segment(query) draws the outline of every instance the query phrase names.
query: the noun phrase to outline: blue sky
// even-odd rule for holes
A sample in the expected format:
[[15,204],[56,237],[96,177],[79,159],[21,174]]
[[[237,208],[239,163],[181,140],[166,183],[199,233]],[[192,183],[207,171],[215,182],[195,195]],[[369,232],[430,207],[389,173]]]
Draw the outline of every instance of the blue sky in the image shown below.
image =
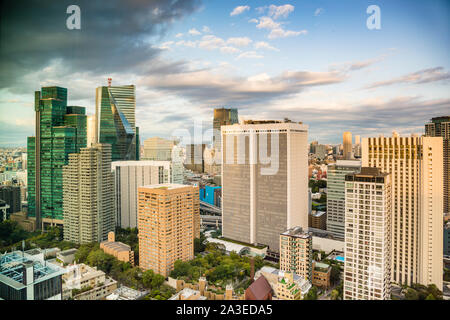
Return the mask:
[[[48,25],[25,29],[31,17],[19,12],[20,8],[10,7],[11,19],[3,23],[7,31],[12,30],[11,40],[3,31],[1,38],[0,56],[3,69],[0,90],[0,146],[25,144],[27,135],[33,135],[33,91],[45,85],[59,85],[69,88],[69,104],[86,106],[89,114],[94,114],[95,88],[105,84],[110,75],[115,85],[134,83],[137,87],[137,121],[143,139],[153,136],[171,137],[176,129],[189,129],[200,119],[206,129],[212,125],[213,108],[217,106],[237,107],[242,119],[280,119],[287,117],[310,125],[309,140],[318,140],[322,143],[340,143],[343,131],[349,130],[364,137],[390,133],[395,129],[402,134],[423,133],[423,125],[430,117],[450,114],[449,66],[450,60],[450,5],[448,1],[349,1],[219,1],[179,0],[169,5],[163,0],[142,1],[134,0],[127,6],[116,0],[105,10],[100,4],[80,1],[82,16],[82,29],[78,31],[64,30],[64,2],[46,10]],[[378,5],[381,11],[381,30],[369,30],[366,25],[368,5]],[[29,41],[14,41],[19,36],[30,37]]]

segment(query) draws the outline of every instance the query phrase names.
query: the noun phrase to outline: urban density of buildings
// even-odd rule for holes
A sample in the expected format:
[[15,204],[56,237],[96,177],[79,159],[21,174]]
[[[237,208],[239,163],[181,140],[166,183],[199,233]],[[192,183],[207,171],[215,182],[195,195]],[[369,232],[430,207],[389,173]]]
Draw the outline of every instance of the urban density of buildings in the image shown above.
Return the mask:
[[362,167],[360,172],[347,174],[345,178],[345,253],[343,300],[386,300],[391,298],[391,239],[392,187],[391,176],[387,173],[381,173],[380,168]]
[[169,184],[155,184],[157,185],[143,186],[139,187],[138,192],[138,219],[139,241],[139,255],[140,267],[144,270],[150,269],[157,273],[167,277],[172,269],[176,260],[188,261],[193,259],[193,254],[194,238],[199,237],[200,230],[199,203],[199,191],[198,187],[189,185]]
[[[405,299],[407,291],[404,286],[433,285],[448,299],[450,287],[444,280],[444,262],[450,260],[449,210],[449,116],[435,117],[425,124],[425,135],[401,136],[394,131],[392,137],[363,137],[344,131],[341,144],[333,145],[308,142],[308,125],[290,120],[239,120],[236,108],[215,108],[211,124],[215,131],[210,142],[180,144],[178,138],[150,137],[140,144],[137,124],[135,85],[113,86],[109,85],[96,88],[95,115],[87,115],[83,106],[67,106],[67,88],[49,86],[35,92],[36,136],[28,137],[27,148],[0,149],[0,223],[11,221],[28,232],[39,230],[44,234],[59,229],[65,248],[40,249],[31,241],[19,251],[17,242],[0,255],[0,300],[111,300],[160,299],[164,288],[172,291],[163,299],[178,300],[289,300],[318,299],[371,300]],[[130,267],[140,275],[149,270],[164,278],[162,288],[124,287],[121,277],[106,268],[98,268],[92,257],[79,263],[77,254],[79,245],[94,245],[98,255],[104,254],[118,263],[123,273]],[[204,258],[209,250],[236,259],[247,259],[238,279],[211,281],[211,273],[232,268],[222,265],[198,273],[194,279],[173,275],[177,260],[200,267],[196,259]],[[264,259],[264,265],[255,271],[255,259]]]

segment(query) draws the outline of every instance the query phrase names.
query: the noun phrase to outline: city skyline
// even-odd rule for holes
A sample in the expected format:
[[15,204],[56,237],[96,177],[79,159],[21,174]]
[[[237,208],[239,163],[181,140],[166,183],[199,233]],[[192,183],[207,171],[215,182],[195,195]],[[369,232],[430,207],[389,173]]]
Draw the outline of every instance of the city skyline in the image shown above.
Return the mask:
[[[41,87],[57,85],[68,88],[71,104],[85,107],[88,115],[95,114],[95,88],[107,85],[107,78],[111,77],[113,85],[136,84],[136,126],[140,127],[141,141],[153,136],[169,138],[176,129],[191,128],[196,118],[210,125],[214,107],[237,108],[241,119],[280,119],[288,117],[295,121],[301,121],[309,126],[309,138],[324,143],[341,143],[342,132],[349,131],[363,138],[396,130],[401,134],[424,133],[423,123],[433,117],[448,113],[450,106],[450,96],[447,89],[450,77],[448,60],[449,4],[442,1],[432,8],[423,3],[400,1],[377,1],[381,11],[381,30],[369,30],[366,25],[368,1],[338,4],[327,1],[312,3],[258,1],[206,2],[190,0],[170,4],[163,1],[136,2],[127,7],[117,2],[115,9],[83,2],[79,4],[82,15],[81,30],[67,30],[65,4],[53,3],[46,8],[45,16],[49,18],[36,27],[42,8],[30,1],[28,11],[18,10],[13,2],[7,5],[8,17],[1,17],[5,27],[1,39],[9,44],[0,48],[1,64],[4,76],[0,89],[1,103],[0,147],[25,146],[27,136],[32,136],[34,125],[33,92]],[[129,17],[133,22],[125,29],[123,23]],[[116,19],[119,25],[107,23]]]

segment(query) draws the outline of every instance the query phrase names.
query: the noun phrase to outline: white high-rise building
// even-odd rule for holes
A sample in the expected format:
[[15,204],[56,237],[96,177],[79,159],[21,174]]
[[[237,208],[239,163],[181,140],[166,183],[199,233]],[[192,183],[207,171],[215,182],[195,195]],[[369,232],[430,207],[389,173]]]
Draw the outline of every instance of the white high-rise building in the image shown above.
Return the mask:
[[361,167],[361,161],[357,160],[337,160],[336,163],[329,164],[327,168],[327,231],[330,231],[337,240],[344,240],[345,236],[345,175],[351,173],[358,172]]
[[64,223],[64,240],[81,244],[85,243],[105,241],[108,237],[108,233],[115,230],[114,180],[111,170],[111,146],[108,144],[94,144],[90,147],[86,148],[81,148],[80,153],[69,154],[69,163],[63,167],[63,201]]
[[390,174],[382,173],[379,168],[362,167],[360,172],[346,175],[345,180],[345,250],[343,298],[347,300],[389,300],[391,293],[391,224],[392,202]]
[[138,196],[138,187],[148,185],[166,183],[171,183],[174,178],[174,174],[181,174],[173,169],[172,161],[116,161],[111,164],[114,177],[115,187],[115,199],[117,210],[116,225],[125,228],[137,228]]
[[414,283],[419,283],[424,285],[435,284],[441,291],[443,284],[443,262],[442,257],[443,249],[443,137],[400,137],[395,131],[392,137],[364,138],[362,142],[362,166],[377,167],[384,172],[390,173],[392,181],[392,203],[393,207],[391,240],[392,244],[392,282],[410,285]]
[[286,230],[298,226],[308,230],[308,157],[307,126],[302,124],[288,121],[250,121],[238,124],[221,127],[222,139],[222,230],[225,237],[249,243],[257,243],[269,246],[269,251],[279,252],[279,234]]

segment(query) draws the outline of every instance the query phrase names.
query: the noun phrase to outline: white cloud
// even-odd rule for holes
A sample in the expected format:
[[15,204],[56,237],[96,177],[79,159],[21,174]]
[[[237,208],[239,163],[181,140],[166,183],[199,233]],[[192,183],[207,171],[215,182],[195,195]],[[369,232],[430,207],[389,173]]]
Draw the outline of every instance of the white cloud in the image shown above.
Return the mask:
[[164,49],[168,50],[172,49],[170,47],[173,43],[174,45],[174,41],[169,41],[162,43],[159,47],[160,49]]
[[231,44],[240,47],[248,46],[252,41],[252,40],[247,37],[232,37],[227,40],[227,44]]
[[226,43],[225,42],[222,38],[217,37],[213,35],[205,35],[199,43],[199,47],[202,48],[210,50],[217,49],[220,47],[225,46]]
[[254,44],[254,48],[257,49],[265,49],[275,51],[280,51],[280,50],[272,46],[268,43],[263,41],[259,41]]
[[259,54],[255,51],[247,51],[242,53],[236,58],[239,59],[246,58],[255,59],[259,59],[264,57],[263,55]]
[[233,16],[241,14],[246,11],[250,9],[250,7],[248,6],[239,6],[235,8],[234,9],[230,14],[230,16]]
[[240,50],[234,47],[230,46],[225,46],[220,48],[220,51],[224,53],[236,53],[240,52]]
[[196,42],[192,41],[188,41],[183,40],[179,41],[175,43],[177,46],[181,46],[182,45],[188,47],[195,48],[196,46]]
[[264,16],[259,19],[259,23],[256,26],[257,28],[262,29],[267,29],[271,30],[272,29],[279,28],[280,26],[280,24],[274,21],[269,17]]
[[183,36],[183,33],[178,33],[174,36],[177,38],[179,38]]
[[201,31],[200,33],[197,29],[193,28],[191,29],[187,32],[191,35],[195,35],[193,36],[197,35],[201,35]]
[[324,9],[322,8],[317,8],[315,11],[314,16],[318,16],[323,13]]
[[252,23],[258,23],[258,20],[254,18],[251,19],[247,22]]
[[290,37],[291,36],[297,36],[303,34],[307,34],[307,30],[296,31],[286,30],[285,30],[281,28],[275,28],[274,30],[273,28],[268,36],[269,39],[282,38]]
[[205,33],[211,33],[211,29],[207,26],[203,26],[202,31]]
[[270,5],[269,8],[269,16],[274,17],[272,18],[277,19],[281,17],[286,18],[287,18],[290,13],[294,11],[294,6],[290,5],[291,4],[288,4],[280,6]]

